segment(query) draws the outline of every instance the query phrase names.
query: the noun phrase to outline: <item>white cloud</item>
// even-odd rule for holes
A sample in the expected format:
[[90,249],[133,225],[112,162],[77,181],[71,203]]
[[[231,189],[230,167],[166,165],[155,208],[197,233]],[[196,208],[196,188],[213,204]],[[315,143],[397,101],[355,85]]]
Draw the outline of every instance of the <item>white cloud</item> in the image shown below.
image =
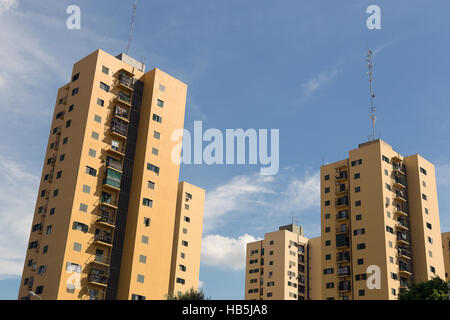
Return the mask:
[[233,211],[242,211],[256,203],[262,203],[263,201],[262,197],[273,192],[269,187],[274,178],[271,176],[264,176],[257,174],[247,176],[243,175],[235,177],[228,182],[206,193],[205,214],[205,231],[212,229],[220,220],[226,214]]
[[306,83],[302,85],[303,89],[304,89],[304,93],[306,96],[310,96],[324,85],[328,84],[337,76],[338,72],[338,69],[335,65],[331,70],[325,71],[318,74],[312,78]]
[[33,214],[39,178],[30,173],[25,169],[13,161],[0,156],[0,187],[0,202],[2,205],[0,211],[0,279],[13,275],[16,276],[20,275],[23,267],[24,257],[30,229],[31,218]]
[[18,3],[18,0],[0,0],[0,15],[4,12],[8,11],[9,9],[17,7]]
[[203,238],[202,245],[201,262],[209,266],[213,266],[222,269],[240,270],[245,268],[246,248],[247,243],[259,240],[249,234],[245,234],[235,239],[215,234],[213,235],[209,235]]
[[450,187],[450,164],[441,164],[436,167],[436,176],[437,184],[441,186]]
[[204,284],[205,283],[201,280],[200,279],[198,283],[198,287],[199,289],[203,288]]
[[281,209],[285,211],[301,211],[320,205],[320,176],[319,172],[313,173],[315,174],[305,176],[303,179],[295,178],[292,179],[284,192],[283,198],[280,205]]

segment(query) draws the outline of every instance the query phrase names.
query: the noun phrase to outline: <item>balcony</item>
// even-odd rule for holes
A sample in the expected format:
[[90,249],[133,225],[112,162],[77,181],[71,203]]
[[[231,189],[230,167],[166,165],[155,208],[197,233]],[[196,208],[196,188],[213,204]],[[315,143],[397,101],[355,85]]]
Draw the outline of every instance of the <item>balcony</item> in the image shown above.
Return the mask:
[[121,173],[115,170],[110,169],[106,169],[105,176],[103,180],[103,187],[114,190],[115,191],[120,191],[121,179]]
[[111,124],[111,134],[123,140],[127,139],[128,125],[125,121],[117,119],[118,118],[113,118]]
[[399,190],[396,190],[396,193],[394,197],[394,201],[403,202],[401,203],[406,203],[407,201],[407,197],[406,193]]
[[94,237],[94,244],[101,245],[109,247],[112,247],[112,238],[110,235],[106,234],[95,234]]
[[351,289],[351,285],[350,281],[340,281],[338,287],[338,291],[343,292],[350,291]]
[[107,282],[108,278],[103,274],[98,274],[91,271],[88,276],[88,283],[91,284],[100,286],[105,287],[107,286]]
[[398,173],[404,175],[406,174],[406,167],[403,165],[399,165],[394,162],[393,165],[393,171],[394,173]]
[[341,207],[348,206],[349,202],[349,198],[346,196],[342,197],[341,197],[335,200],[335,205],[337,208]]
[[125,148],[119,144],[115,144],[117,145],[110,145],[107,149],[106,151],[111,154],[117,156],[124,157],[125,155]]
[[102,255],[95,255],[93,260],[90,261],[91,264],[95,264],[106,267],[110,266],[110,257]]
[[404,263],[399,263],[399,273],[403,275],[404,276],[410,276],[412,275],[412,271],[410,266],[408,264]]
[[336,227],[336,231],[335,229],[336,234],[347,234],[349,233],[349,229],[347,225],[346,224],[342,224],[342,225]]
[[336,220],[344,220],[349,219],[349,211],[347,210],[341,210],[343,211],[339,211],[336,215]]
[[348,192],[348,189],[346,185],[344,184],[342,184],[338,186],[335,189],[335,193],[336,195],[340,195]]
[[123,121],[129,122],[129,112],[127,109],[123,108],[120,106],[116,105],[114,111],[114,116]]
[[401,232],[397,232],[397,241],[399,244],[408,245],[409,245],[409,239],[407,235],[406,234],[406,233]]
[[124,71],[120,72],[117,84],[120,88],[125,89],[131,91],[133,91],[134,79],[129,75],[125,72]]
[[406,178],[404,176],[394,175],[394,184],[393,182],[394,187],[399,188],[397,189],[402,189],[406,188],[407,182],[406,183]]
[[111,212],[102,210],[100,210],[101,214],[100,215],[96,221],[98,224],[103,226],[115,228],[115,214]]
[[104,207],[116,210],[118,209],[118,201],[111,198],[111,196],[109,193],[109,197],[107,196],[102,195],[100,199],[100,210],[102,210],[101,208]]
[[406,248],[398,247],[398,257],[403,259],[410,260],[411,258],[411,251]]
[[344,251],[342,252],[338,252],[338,253],[336,258],[337,262],[342,262],[340,263],[346,262],[350,262],[351,260],[350,252],[348,251]]
[[340,277],[347,277],[351,275],[350,271],[350,267],[348,266],[344,266],[346,267],[341,267],[337,268],[337,276]]
[[340,234],[336,234],[336,248],[339,249],[345,249],[350,247],[350,239],[348,235],[349,234],[342,233]]
[[342,181],[347,179],[348,177],[347,171],[338,171],[335,178],[336,178],[336,181]]
[[408,229],[408,228],[405,221],[401,219],[397,219],[399,220],[397,221],[398,223],[394,226],[398,229],[403,231],[407,231]]
[[131,107],[131,95],[126,93],[122,91],[121,90],[116,98],[116,101],[128,107]]
[[106,163],[106,167],[109,168],[119,171],[122,173],[123,168],[123,164],[119,161],[113,158],[109,157],[107,157]]
[[104,300],[104,291],[90,290],[89,291],[89,300]]

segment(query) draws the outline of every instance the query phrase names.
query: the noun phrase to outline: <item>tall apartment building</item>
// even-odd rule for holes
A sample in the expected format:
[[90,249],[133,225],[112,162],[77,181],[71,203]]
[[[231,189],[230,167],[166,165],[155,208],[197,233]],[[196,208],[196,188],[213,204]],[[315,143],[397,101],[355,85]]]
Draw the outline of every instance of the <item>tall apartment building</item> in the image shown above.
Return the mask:
[[248,243],[246,249],[246,265],[245,300],[317,300],[321,298],[320,250],[320,238],[309,239],[303,236],[303,229],[299,226],[293,224],[280,227],[278,231],[266,233],[263,240]]
[[443,254],[445,270],[445,278],[442,279],[444,279],[448,282],[450,282],[450,232],[445,232],[447,233],[442,233],[442,242]]
[[[436,186],[435,171],[433,164],[418,155],[404,157],[382,140],[374,140],[359,145],[359,148],[350,151],[347,159],[322,166],[321,171],[322,278],[323,299],[397,299],[398,294],[412,282],[423,282],[437,276],[444,278],[444,272],[439,214]],[[366,279],[372,281],[373,268],[379,270],[379,288],[368,287]]]
[[20,299],[37,298],[30,295],[30,291],[44,299],[161,299],[172,290],[182,291],[198,286],[198,280],[204,197],[204,190],[185,183],[179,184],[179,165],[171,160],[172,149],[178,143],[170,140],[173,130],[183,128],[187,85],[158,69],[146,72],[143,64],[124,54],[115,57],[99,49],[74,65],[71,81],[59,89],[50,132],[19,294]]

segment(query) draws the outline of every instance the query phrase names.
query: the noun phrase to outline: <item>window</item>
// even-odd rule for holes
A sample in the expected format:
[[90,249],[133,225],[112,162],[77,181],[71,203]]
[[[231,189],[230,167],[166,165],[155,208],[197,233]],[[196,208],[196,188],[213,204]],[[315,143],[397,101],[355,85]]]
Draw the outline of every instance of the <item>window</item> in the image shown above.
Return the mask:
[[51,234],[52,230],[52,225],[48,226],[47,225],[46,233],[47,235]]
[[358,294],[359,292],[359,296],[365,296],[365,291],[366,290],[362,289],[360,290],[359,290]]
[[394,234],[394,231],[392,227],[386,226],[386,231],[390,233]]
[[86,173],[92,176],[96,177],[97,173],[97,170],[88,166],[86,166]]
[[38,286],[37,288],[36,286],[35,294],[42,294],[44,289],[44,287],[42,286]]
[[159,122],[157,123],[162,123],[162,118],[159,116],[155,114],[154,113],[152,117],[153,121]]
[[162,108],[164,105],[164,101],[163,101],[159,99],[157,101],[157,105]]
[[183,228],[182,230],[184,234],[187,234],[188,231],[187,228]]
[[166,89],[164,85],[160,84],[159,85],[159,91],[164,92],[165,92]]
[[136,294],[132,294],[132,296],[131,300],[146,300],[145,296],[138,295]]
[[143,206],[152,207],[153,203],[153,200],[147,198],[143,198]]
[[89,156],[94,157],[96,157],[96,150],[90,149],[89,148],[89,153],[88,151]]
[[187,204],[185,204],[185,209],[188,210],[189,210],[189,205]]
[[396,289],[393,288],[391,289],[392,295],[396,296]]
[[45,254],[48,252],[48,245],[47,245],[43,247],[43,249],[42,253]]
[[60,179],[62,175],[62,171],[58,171],[56,175],[56,179]]
[[80,243],[74,242],[73,249],[74,251],[81,252],[82,246],[82,244]]
[[424,168],[420,167],[420,172],[425,175],[427,175],[427,172]]
[[331,230],[331,228],[330,227],[326,227],[325,230],[325,232],[330,232]]
[[431,230],[432,229],[432,225],[430,223],[426,223],[426,227]]
[[59,128],[55,127],[52,132],[52,134],[57,134],[55,133],[59,130],[57,129]]
[[79,93],[79,88],[76,88],[72,90],[72,96],[73,96]]
[[325,260],[331,260],[331,254],[327,254],[326,256],[325,254]]
[[435,267],[431,266],[430,267],[430,271],[433,273],[435,273]]
[[142,283],[144,283],[144,275],[138,274],[137,277],[137,282]]
[[70,127],[71,125],[71,120],[67,120],[69,121],[66,121],[66,128]]
[[428,253],[429,257],[432,257],[433,255],[431,250],[429,250]]
[[185,253],[181,252],[180,255],[180,256],[183,260],[185,257]]
[[104,105],[104,100],[103,100],[99,98],[97,98],[97,105],[101,106],[102,108]]
[[330,246],[331,244],[331,240],[326,240],[325,242],[325,246]]
[[63,140],[63,144],[66,144],[68,141],[68,137],[65,137]]
[[181,242],[183,246],[188,247],[188,242],[184,240],[181,241],[183,242]]
[[394,264],[394,259],[391,255],[389,258],[390,263]]
[[325,275],[329,274],[333,274],[334,273],[334,269],[332,268],[327,268],[323,270],[323,274]]
[[79,79],[79,75],[81,74],[78,73],[76,74],[72,77],[72,82],[73,82]]
[[329,193],[330,191],[330,187],[327,187],[324,189],[324,193]]
[[88,205],[81,203],[80,204],[80,211],[85,212],[87,212],[88,208]]
[[362,159],[357,160],[353,161],[351,163],[352,168],[353,167],[359,165],[363,164],[362,163]]
[[386,168],[384,171],[384,174],[387,176],[389,176],[389,172]]
[[81,231],[85,233],[87,232],[89,227],[86,225],[82,223],[75,221],[74,220],[73,226],[73,230],[77,230]]
[[363,229],[355,229],[353,233],[354,233],[354,236],[365,234],[365,228],[361,228]]
[[148,244],[149,240],[149,238],[150,237],[146,236],[143,235],[141,239],[141,242],[145,244]]
[[425,208],[425,213],[428,214],[429,214],[429,212],[428,208]]
[[325,182],[326,181],[330,179],[330,175],[325,175],[324,178]]
[[109,68],[108,68],[104,66],[102,66],[102,72],[107,75],[109,75]]
[[359,200],[355,202],[355,205],[356,207],[361,206],[361,201]]
[[73,111],[74,107],[73,103],[71,106],[70,104],[68,111],[71,112]]
[[391,191],[392,189],[390,185],[386,183],[385,186],[387,190]]
[[180,270],[184,272],[186,272],[186,266],[180,264],[179,267]]
[[355,218],[357,221],[362,220],[362,216],[363,215],[359,214],[355,216]]
[[423,188],[424,186],[426,188],[427,185],[425,181],[422,181]]
[[324,217],[325,219],[329,219],[331,216],[331,214],[330,213],[326,213]]
[[334,282],[328,282],[327,284],[326,282],[326,287],[327,289],[331,289],[334,288]]
[[433,244],[433,240],[429,235],[427,238],[429,243],[432,244]]
[[160,133],[156,131],[155,130],[153,136],[154,138],[159,140],[160,138]]
[[355,187],[355,193],[359,193],[361,191],[361,187]]
[[87,194],[90,194],[91,187],[87,185],[83,185],[83,192]]
[[57,189],[53,191],[53,197],[57,197],[59,193],[59,189]]
[[357,260],[357,264],[360,265],[364,264],[364,259],[361,258]]
[[110,90],[110,86],[102,82],[100,82],[100,89],[104,90],[105,92],[109,92]]
[[152,164],[148,163],[147,164],[147,170],[155,172],[158,176],[159,174],[160,168]]
[[155,183],[151,181],[148,181],[148,188],[154,190],[155,188]]
[[360,178],[360,173],[356,173],[355,172],[354,177],[355,180]]
[[100,139],[99,138],[99,134],[98,133],[93,131],[91,137],[96,140]]
[[184,216],[184,221],[189,223],[190,222],[190,218],[186,216]]
[[151,219],[147,217],[144,217],[144,224],[147,228],[148,227],[151,225]]
[[367,248],[366,247],[365,243],[360,243],[362,244],[357,244],[357,249],[360,250]]
[[102,119],[101,116],[97,115],[94,116],[94,121],[100,123],[101,123]]
[[383,155],[382,156],[382,160],[389,164],[390,164],[390,159],[387,157]]
[[427,195],[423,194],[422,193],[422,198],[423,200],[427,200]]
[[43,266],[39,266],[37,273],[38,274],[42,274],[46,272],[47,266],[45,265],[41,265]]
[[176,278],[176,283],[184,285],[185,284],[185,280],[181,278]]
[[140,255],[139,258],[139,262],[145,264],[146,264],[147,258],[145,255]]
[[65,154],[61,154],[63,155],[60,155],[59,161],[62,162],[60,161],[64,161],[65,157]]
[[324,206],[330,206],[330,200],[326,200],[324,203]]
[[158,156],[159,150],[155,148],[152,148],[152,154]]
[[54,215],[55,212],[55,208],[51,208],[50,211],[50,215]]

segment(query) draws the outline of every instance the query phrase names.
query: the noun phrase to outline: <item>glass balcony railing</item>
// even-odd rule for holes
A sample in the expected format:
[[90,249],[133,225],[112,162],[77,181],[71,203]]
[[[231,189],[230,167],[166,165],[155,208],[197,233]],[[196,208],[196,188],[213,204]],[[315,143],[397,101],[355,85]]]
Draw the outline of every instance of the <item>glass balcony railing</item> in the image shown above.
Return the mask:
[[96,262],[103,264],[110,265],[110,257],[102,255],[95,255],[94,260]]
[[93,282],[106,285],[107,283],[108,277],[107,279],[106,275],[98,274],[94,273],[90,273],[88,276],[88,282]]
[[112,244],[112,237],[110,235],[104,234],[98,234],[94,235],[94,241],[98,241],[103,242],[108,244]]
[[120,91],[117,97],[119,101],[123,102],[129,105],[131,105],[131,95],[125,93],[121,91]]

